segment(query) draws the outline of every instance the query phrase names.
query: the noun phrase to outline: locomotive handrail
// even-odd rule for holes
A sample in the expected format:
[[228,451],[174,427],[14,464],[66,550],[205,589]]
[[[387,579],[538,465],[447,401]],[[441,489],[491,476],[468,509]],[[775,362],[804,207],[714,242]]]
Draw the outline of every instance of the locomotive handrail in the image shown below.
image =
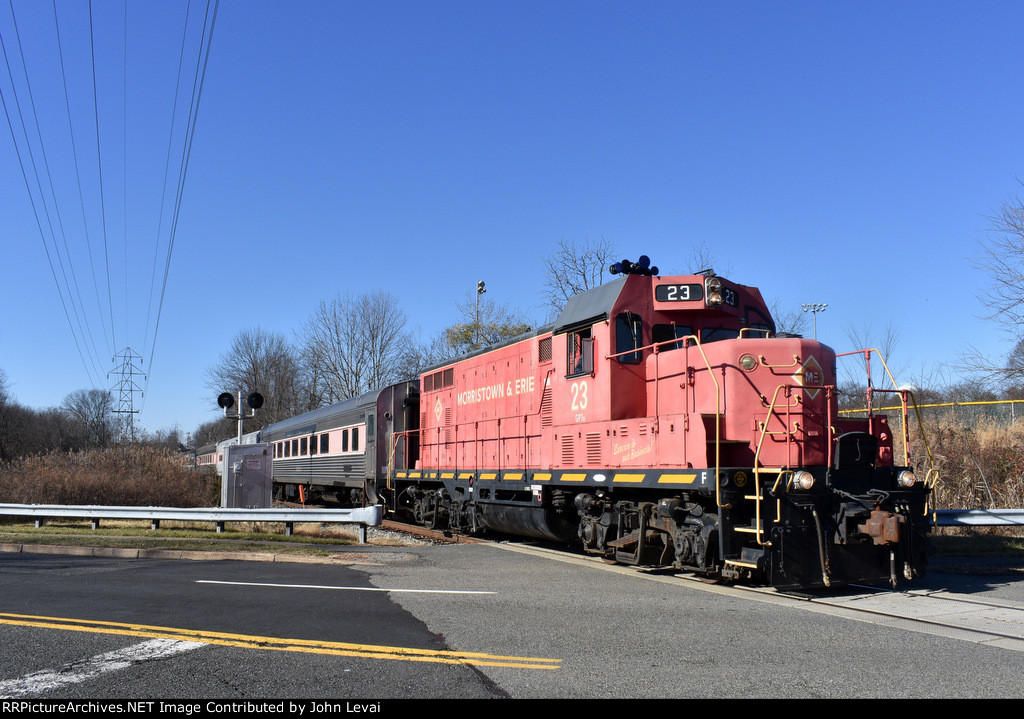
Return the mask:
[[[1024,403],[1024,399],[1020,400],[992,400],[978,401],[931,403],[925,403],[917,405],[920,408],[957,407],[964,406],[980,406],[1002,404],[1009,404],[1011,405]],[[867,409],[845,409],[839,411],[839,414],[851,414],[865,412]],[[879,411],[899,410],[902,407],[893,406],[889,407],[880,407],[876,409]]]
[[786,365],[782,364],[772,364],[768,363],[764,355],[758,355],[758,362],[764,367],[771,369],[777,369],[795,367],[799,366],[800,362],[799,355],[794,355],[793,357],[794,361],[790,364]]
[[[791,389],[824,389],[826,393],[826,403],[827,409],[826,420],[830,428],[832,423],[830,395],[835,386],[825,385],[780,384],[776,388],[765,421],[760,424],[761,435],[756,448],[753,464],[755,491],[755,518],[758,531],[757,536],[758,544],[765,547],[767,543],[761,541],[762,528],[761,523],[761,509],[760,478],[761,470],[766,468],[760,467],[760,453],[765,439],[768,435],[781,434],[787,434],[787,458],[789,455],[789,446],[793,432],[789,430],[792,404],[787,403],[787,416],[784,424],[785,432],[771,432],[766,429],[772,416],[776,416],[775,407],[780,390],[784,390],[788,397]],[[789,475],[790,480],[795,473],[791,470],[784,467],[779,469],[778,476],[772,490],[773,495],[785,475]],[[828,441],[826,445],[826,464],[831,467],[833,449],[832,442]],[[781,511],[781,500],[777,500],[777,518],[773,521],[778,522]],[[800,423],[793,423],[798,429]],[[779,416],[781,422],[783,417]]]
[[[723,505],[721,499],[721,489],[719,477],[720,469],[720,450],[721,388],[715,375],[714,370],[703,349],[702,343],[697,335],[693,334],[661,341],[613,354],[605,355],[606,360],[614,359],[621,356],[637,354],[652,348],[657,362],[662,347],[683,342],[683,351],[689,351],[691,339],[700,353],[716,389],[715,396],[716,400],[715,423],[715,467],[716,503],[719,509],[729,509],[732,505]],[[658,417],[659,390],[658,371],[659,367],[656,365],[654,388],[655,392],[655,416]],[[690,368],[689,359],[685,364]]]
[[[765,438],[770,433],[766,431],[767,426],[775,412],[775,406],[780,390],[785,390],[787,398],[789,395],[790,385],[778,385],[773,395],[765,421],[760,423],[761,435],[755,453],[753,463],[755,499],[755,516],[756,538],[759,546],[765,546],[762,536],[763,532],[761,510],[760,469],[760,454]],[[789,430],[789,411],[787,411],[787,417],[785,423],[788,447],[790,434]],[[776,486],[783,473],[780,471]],[[791,410],[791,405],[787,404],[787,410]]]
[[[538,416],[542,413],[544,394],[550,391],[549,379],[555,373],[555,368],[551,367],[544,372],[542,383],[541,398],[534,411],[501,417],[490,418],[486,420],[469,420],[454,422],[449,425],[433,427],[439,434],[442,430],[451,428],[454,433],[454,440],[445,443],[459,445],[461,441],[470,441],[475,442],[481,440],[458,440],[459,428],[471,425],[479,425],[481,421],[490,422],[496,422],[500,432],[502,419],[513,420],[521,418],[523,422],[522,438],[523,442],[523,458],[529,458],[529,441],[531,436],[527,430],[528,419],[532,416]],[[397,441],[402,438],[408,442],[408,437],[417,434],[423,433],[426,428],[421,427],[417,429],[392,433],[387,484],[388,489],[394,489],[392,473],[397,470],[393,462],[394,455],[397,449]],[[456,455],[456,466],[452,471],[459,472],[457,452]],[[492,440],[483,441],[500,441],[500,436]],[[441,446],[439,442],[430,446]],[[530,468],[524,465],[524,471]],[[412,470],[412,466],[405,469]]]

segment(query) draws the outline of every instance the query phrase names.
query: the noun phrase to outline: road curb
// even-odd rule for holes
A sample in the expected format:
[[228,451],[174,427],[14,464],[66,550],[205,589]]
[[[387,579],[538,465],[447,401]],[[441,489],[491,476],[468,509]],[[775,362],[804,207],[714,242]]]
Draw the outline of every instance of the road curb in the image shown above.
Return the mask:
[[376,564],[369,555],[360,553],[356,554],[325,556],[306,556],[283,554],[218,551],[204,551],[161,549],[101,547],[30,544],[0,543],[0,553],[17,553],[81,556],[110,558],[218,561],[222,560],[264,562],[328,564]]

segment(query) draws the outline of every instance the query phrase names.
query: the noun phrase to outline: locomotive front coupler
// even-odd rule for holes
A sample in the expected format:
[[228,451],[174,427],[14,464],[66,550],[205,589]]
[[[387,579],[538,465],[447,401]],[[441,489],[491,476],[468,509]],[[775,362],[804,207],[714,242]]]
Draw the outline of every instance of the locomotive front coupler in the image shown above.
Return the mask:
[[856,496],[835,488],[831,489],[841,500],[835,514],[836,532],[836,544],[848,545],[870,541],[877,546],[897,545],[903,540],[906,521],[906,517],[902,514],[881,509],[881,505],[889,499],[889,493],[875,489],[869,490],[866,497]]

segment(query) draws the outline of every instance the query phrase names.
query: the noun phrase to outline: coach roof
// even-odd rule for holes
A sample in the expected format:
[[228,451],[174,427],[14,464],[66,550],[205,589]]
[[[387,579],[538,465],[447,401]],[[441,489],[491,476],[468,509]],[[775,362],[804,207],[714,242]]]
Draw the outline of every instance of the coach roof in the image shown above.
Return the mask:
[[261,432],[261,439],[270,434],[283,434],[288,437],[315,432],[322,428],[326,423],[353,412],[357,409],[367,406],[375,406],[377,397],[382,390],[375,390],[359,396],[345,400],[268,425]]

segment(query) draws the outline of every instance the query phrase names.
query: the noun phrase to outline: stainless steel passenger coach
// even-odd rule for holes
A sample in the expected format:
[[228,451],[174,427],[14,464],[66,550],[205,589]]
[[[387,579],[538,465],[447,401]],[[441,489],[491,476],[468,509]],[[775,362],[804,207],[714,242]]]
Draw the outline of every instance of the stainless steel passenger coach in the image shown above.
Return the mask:
[[404,468],[406,460],[404,445],[392,453],[387,442],[380,439],[414,428],[419,394],[417,382],[407,382],[378,390],[285,420],[269,425],[258,433],[258,441],[272,444],[275,492],[280,499],[311,501],[321,497],[347,504],[377,503],[376,487],[386,482],[389,468],[396,458]]

